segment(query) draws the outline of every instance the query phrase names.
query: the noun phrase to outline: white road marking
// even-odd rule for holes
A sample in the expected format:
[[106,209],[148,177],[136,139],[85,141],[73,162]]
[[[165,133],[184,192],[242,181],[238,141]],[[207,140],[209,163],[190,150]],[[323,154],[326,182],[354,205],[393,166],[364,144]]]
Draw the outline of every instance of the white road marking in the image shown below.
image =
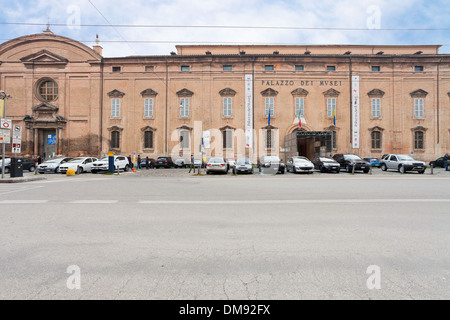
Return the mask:
[[43,204],[48,202],[50,200],[0,200],[0,204]]
[[389,202],[393,203],[404,202],[450,202],[450,199],[318,199],[316,200],[216,200],[188,200],[184,201],[174,200],[142,200],[137,202],[140,204],[205,204],[322,204],[345,203],[384,203]]
[[71,201],[68,203],[75,204],[107,204],[118,203],[118,200],[73,200],[75,201]]
[[22,192],[38,188],[43,187],[41,186],[30,186],[19,184],[13,184],[10,183],[6,184],[0,184],[0,197],[3,195],[15,192]]

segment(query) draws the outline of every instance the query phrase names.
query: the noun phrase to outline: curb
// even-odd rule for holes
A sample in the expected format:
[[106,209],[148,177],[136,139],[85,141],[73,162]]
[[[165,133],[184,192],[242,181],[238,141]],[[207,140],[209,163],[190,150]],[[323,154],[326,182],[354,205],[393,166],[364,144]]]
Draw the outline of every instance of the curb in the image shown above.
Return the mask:
[[45,180],[48,178],[39,176],[37,177],[25,177],[11,178],[1,179],[0,177],[0,183],[17,183],[33,181],[41,180]]

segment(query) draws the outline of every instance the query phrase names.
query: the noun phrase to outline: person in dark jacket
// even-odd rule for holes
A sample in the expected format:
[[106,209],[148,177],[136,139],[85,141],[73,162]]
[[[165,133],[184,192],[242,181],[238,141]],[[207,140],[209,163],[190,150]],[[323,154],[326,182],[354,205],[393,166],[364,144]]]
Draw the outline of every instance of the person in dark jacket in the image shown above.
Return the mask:
[[447,171],[449,171],[448,166],[449,168],[449,162],[448,164],[449,158],[449,156],[447,152],[444,156],[443,161],[444,159],[444,164],[446,172]]
[[129,163],[129,167],[132,169],[134,167],[131,156],[130,154],[127,158]]
[[137,162],[137,169],[142,169],[141,163],[141,159],[140,155],[138,155]]
[[147,169],[149,169],[149,163],[150,161],[148,155],[145,160],[146,168]]

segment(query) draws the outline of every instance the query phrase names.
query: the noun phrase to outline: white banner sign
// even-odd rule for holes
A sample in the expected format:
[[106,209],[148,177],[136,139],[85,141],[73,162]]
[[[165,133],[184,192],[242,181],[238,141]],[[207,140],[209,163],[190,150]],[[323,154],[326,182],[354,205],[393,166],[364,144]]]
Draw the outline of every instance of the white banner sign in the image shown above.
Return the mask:
[[210,142],[211,138],[210,137],[210,131],[203,131],[203,146],[205,149],[209,149],[210,147]]
[[359,86],[359,76],[353,76],[352,79],[352,134],[352,148],[357,149],[360,147],[360,109]]
[[245,138],[246,148],[253,148],[253,98],[252,75],[245,75]]

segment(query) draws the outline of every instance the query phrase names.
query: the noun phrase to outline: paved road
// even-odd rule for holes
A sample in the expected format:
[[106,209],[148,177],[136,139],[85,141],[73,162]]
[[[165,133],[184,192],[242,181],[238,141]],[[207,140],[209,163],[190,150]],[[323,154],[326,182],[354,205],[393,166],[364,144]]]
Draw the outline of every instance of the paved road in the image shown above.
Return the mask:
[[[450,216],[449,177],[444,174],[434,176],[413,174],[338,175],[218,176],[192,176],[184,172],[150,170],[146,172],[122,174],[118,176],[84,175],[72,177],[52,174],[47,180],[17,184],[0,184],[0,299],[424,299],[450,299]],[[76,265],[80,271],[80,289],[68,289],[67,284],[77,284],[66,268]],[[367,280],[371,284],[380,284],[380,289],[368,289]]]

